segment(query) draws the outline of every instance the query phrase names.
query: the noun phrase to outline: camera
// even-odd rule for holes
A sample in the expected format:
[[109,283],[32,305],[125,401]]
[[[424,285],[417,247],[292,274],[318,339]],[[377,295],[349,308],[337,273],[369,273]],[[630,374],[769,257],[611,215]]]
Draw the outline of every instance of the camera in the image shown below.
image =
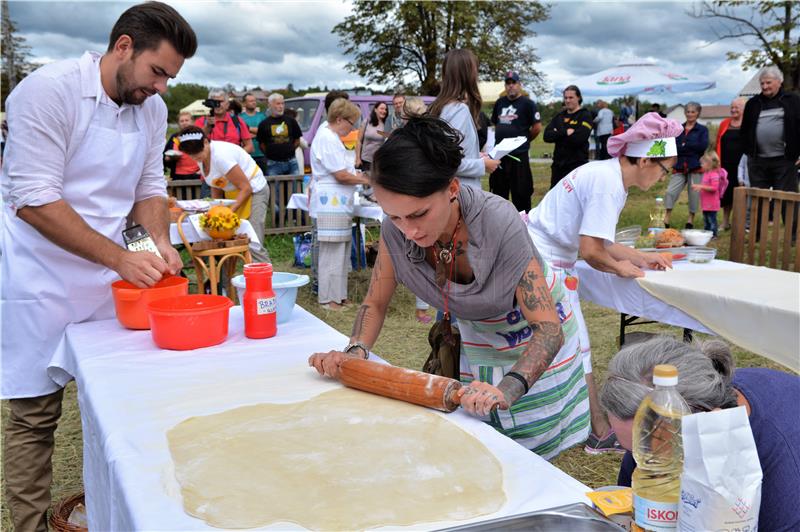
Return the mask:
[[201,103],[205,106],[213,110],[221,105],[221,102],[217,100],[213,99],[206,99]]

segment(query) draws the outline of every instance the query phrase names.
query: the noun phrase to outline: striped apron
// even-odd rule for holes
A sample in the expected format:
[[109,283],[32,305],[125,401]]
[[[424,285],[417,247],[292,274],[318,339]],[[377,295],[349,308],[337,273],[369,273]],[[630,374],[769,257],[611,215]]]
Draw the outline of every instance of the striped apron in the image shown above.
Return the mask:
[[[541,266],[549,289],[554,300],[564,336],[564,344],[550,365],[525,395],[514,403],[509,410],[496,410],[481,419],[502,433],[546,459],[554,458],[562,451],[585,441],[588,437],[590,425],[589,405],[580,345],[578,320],[572,308],[567,290],[554,269],[544,261]],[[518,306],[509,312],[486,320],[470,321],[459,318],[458,325],[462,340],[461,382],[467,384],[476,379],[496,386],[524,353],[531,335],[531,329]]]

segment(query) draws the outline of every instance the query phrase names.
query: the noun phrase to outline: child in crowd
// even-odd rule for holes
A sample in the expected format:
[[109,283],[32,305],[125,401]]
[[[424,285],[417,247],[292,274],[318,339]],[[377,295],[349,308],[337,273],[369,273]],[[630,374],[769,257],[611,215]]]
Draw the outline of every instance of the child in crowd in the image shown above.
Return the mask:
[[717,237],[718,231],[717,214],[720,208],[720,201],[728,185],[727,172],[721,165],[719,157],[715,151],[708,151],[700,160],[703,173],[701,183],[692,185],[693,189],[700,192],[700,199],[704,220],[704,229],[713,232],[713,236]]

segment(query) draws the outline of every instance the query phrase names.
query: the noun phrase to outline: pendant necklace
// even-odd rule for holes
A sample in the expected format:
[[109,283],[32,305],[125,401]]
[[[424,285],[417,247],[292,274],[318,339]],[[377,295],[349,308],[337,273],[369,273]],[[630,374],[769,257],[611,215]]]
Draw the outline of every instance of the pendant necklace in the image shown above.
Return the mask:
[[456,342],[452,332],[451,322],[449,310],[449,295],[451,279],[453,276],[455,268],[455,259],[457,251],[455,248],[456,239],[461,220],[461,213],[459,208],[458,219],[450,242],[443,244],[437,240],[434,246],[434,260],[436,264],[436,283],[440,290],[444,302],[442,323],[443,333],[443,340],[449,345],[454,346]]

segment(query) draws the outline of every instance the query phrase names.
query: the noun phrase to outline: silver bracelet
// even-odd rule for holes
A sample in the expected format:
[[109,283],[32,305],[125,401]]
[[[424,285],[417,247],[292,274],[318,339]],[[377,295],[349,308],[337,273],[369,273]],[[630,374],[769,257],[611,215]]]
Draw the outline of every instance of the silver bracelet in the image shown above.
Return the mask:
[[348,353],[354,349],[359,348],[363,350],[364,354],[364,358],[365,360],[369,358],[369,349],[364,343],[360,342],[350,342],[343,350],[344,353]]

